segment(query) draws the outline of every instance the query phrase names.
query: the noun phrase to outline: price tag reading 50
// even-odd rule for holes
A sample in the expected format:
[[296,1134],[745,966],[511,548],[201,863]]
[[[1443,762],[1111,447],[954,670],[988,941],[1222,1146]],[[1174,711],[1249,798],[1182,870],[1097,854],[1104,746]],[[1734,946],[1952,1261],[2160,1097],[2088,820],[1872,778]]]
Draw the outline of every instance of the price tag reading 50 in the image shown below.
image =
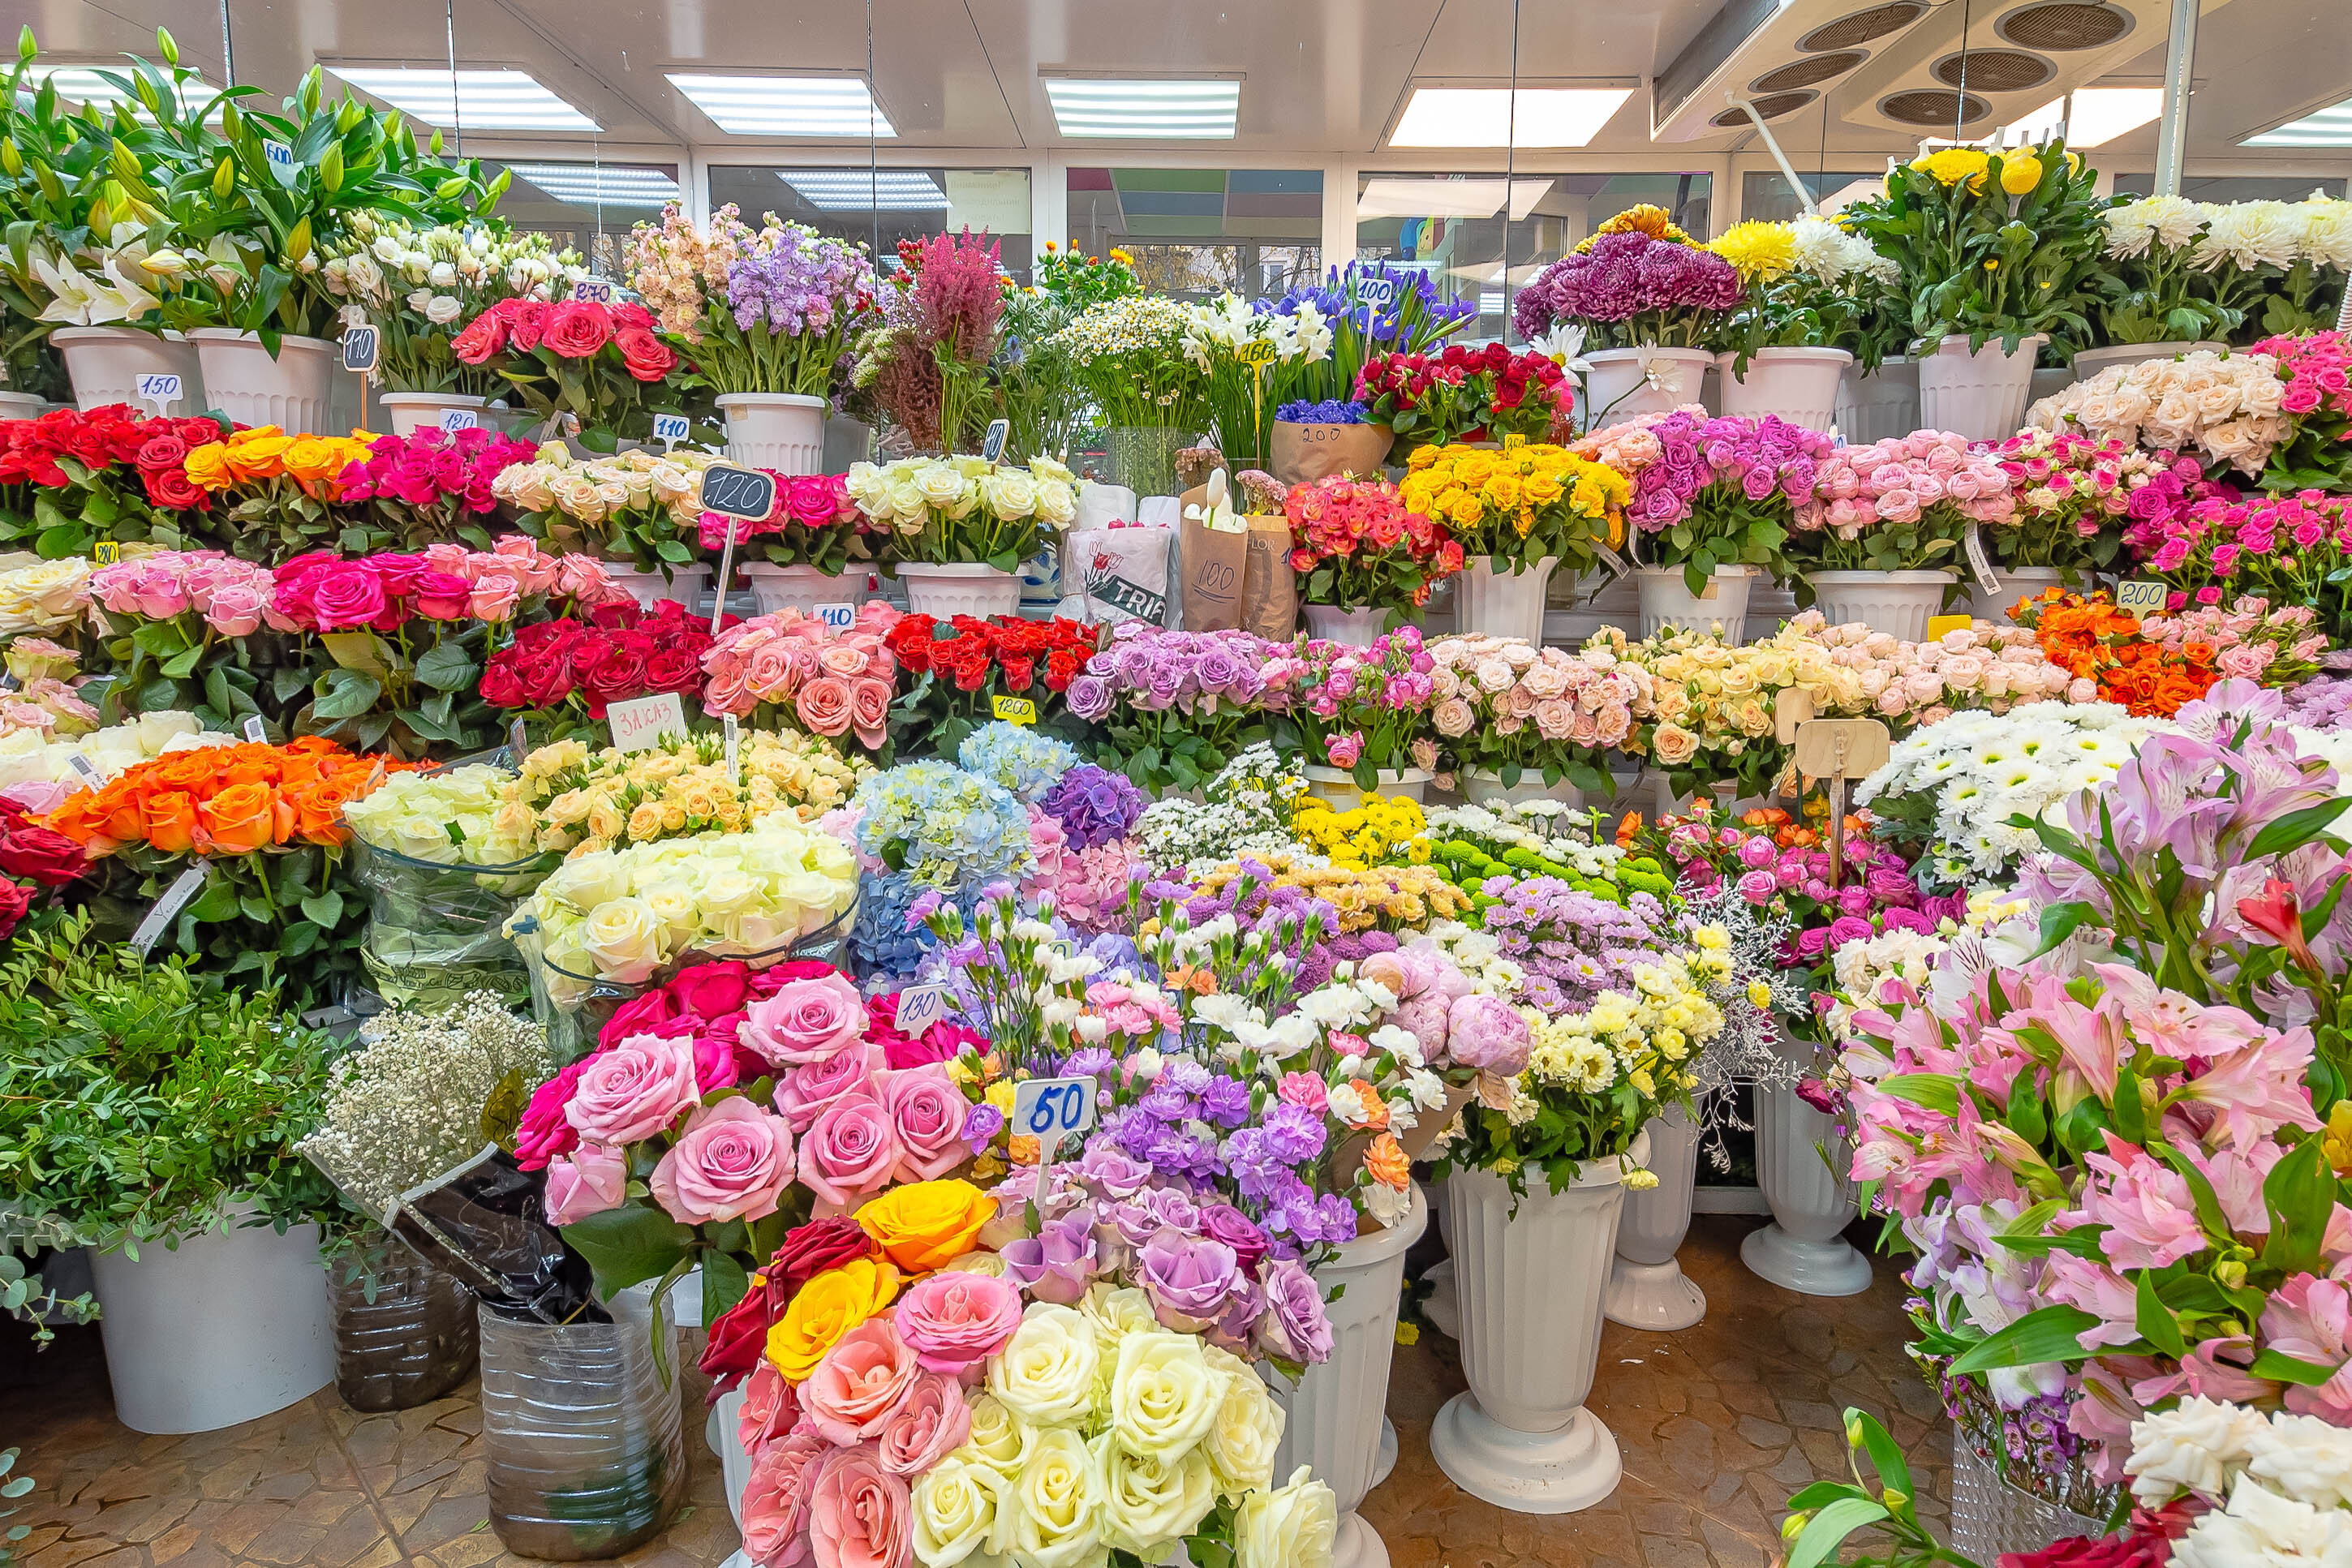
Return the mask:
[[1034,1079],[1021,1082],[1016,1088],[1012,1130],[1015,1134],[1037,1136],[1048,1152],[1066,1136],[1085,1132],[1095,1124],[1096,1080],[1086,1075],[1052,1079]]

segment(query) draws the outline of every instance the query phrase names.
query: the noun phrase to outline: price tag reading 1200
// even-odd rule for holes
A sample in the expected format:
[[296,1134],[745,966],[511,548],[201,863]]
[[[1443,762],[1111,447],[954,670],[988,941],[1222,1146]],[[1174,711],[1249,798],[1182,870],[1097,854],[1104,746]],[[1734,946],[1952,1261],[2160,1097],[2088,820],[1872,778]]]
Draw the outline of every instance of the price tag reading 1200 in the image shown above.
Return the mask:
[[1048,1152],[1064,1137],[1087,1130],[1094,1125],[1097,1082],[1089,1076],[1023,1081],[1016,1088],[1012,1130],[1015,1134],[1037,1136]]

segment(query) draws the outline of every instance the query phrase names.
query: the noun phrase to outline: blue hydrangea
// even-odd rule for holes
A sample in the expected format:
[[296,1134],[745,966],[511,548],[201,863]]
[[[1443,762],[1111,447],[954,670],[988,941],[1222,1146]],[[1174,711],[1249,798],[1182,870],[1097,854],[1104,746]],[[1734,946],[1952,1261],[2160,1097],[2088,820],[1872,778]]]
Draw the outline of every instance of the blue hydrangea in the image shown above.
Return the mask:
[[963,741],[958,756],[964,769],[1003,787],[1024,804],[1034,804],[1080,760],[1073,747],[1038,733],[1032,727],[999,720],[980,727]]
[[929,888],[955,890],[1018,875],[1031,862],[1028,814],[1025,805],[1003,786],[945,762],[929,760],[906,765],[865,779],[852,801],[861,813],[857,827],[858,846],[867,855]]

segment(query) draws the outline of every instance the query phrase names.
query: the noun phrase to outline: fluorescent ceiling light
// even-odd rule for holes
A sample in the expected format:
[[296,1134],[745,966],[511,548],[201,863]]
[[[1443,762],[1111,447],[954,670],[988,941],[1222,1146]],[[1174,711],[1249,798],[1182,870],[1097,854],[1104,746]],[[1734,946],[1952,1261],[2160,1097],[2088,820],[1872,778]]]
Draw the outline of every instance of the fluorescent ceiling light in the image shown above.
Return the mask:
[[671,85],[728,134],[777,137],[860,137],[894,138],[898,134],[876,102],[865,79],[853,77],[730,76],[672,72],[667,75]]
[[1046,77],[1045,82],[1061,136],[1080,138],[1233,139],[1236,132],[1240,81],[1234,79],[1102,79]]
[[2302,146],[2332,147],[2352,146],[2352,98],[2294,121],[2242,141],[2241,146]]
[[473,131],[598,131],[603,129],[593,119],[545,87],[528,72],[507,68],[424,68],[350,67],[329,64],[324,68],[347,84],[431,125]]
[[1485,147],[1579,148],[1588,144],[1632,95],[1633,89],[1518,89],[1515,112],[1512,89],[1417,87],[1388,142],[1391,147]]
[[[1358,217],[1366,220],[1389,217],[1442,217],[1492,218],[1503,208],[1506,180],[1499,178],[1380,176],[1370,179],[1359,198]],[[1511,220],[1523,221],[1551,187],[1551,178],[1510,181]]]
[[946,211],[951,205],[946,193],[929,174],[921,171],[779,170],[779,178],[819,211]]
[[657,208],[680,198],[680,188],[672,177],[656,169],[575,164],[516,162],[506,165],[515,177],[554,200],[576,205]]
[[[135,74],[127,62],[121,67],[32,65],[26,73],[26,86],[35,90],[43,80],[52,81],[60,98],[75,104],[94,103],[106,110],[118,102],[129,103],[139,119],[150,118],[135,98],[104,78],[103,70],[130,78]],[[180,90],[204,102],[216,97],[220,90],[201,78],[190,78]]]

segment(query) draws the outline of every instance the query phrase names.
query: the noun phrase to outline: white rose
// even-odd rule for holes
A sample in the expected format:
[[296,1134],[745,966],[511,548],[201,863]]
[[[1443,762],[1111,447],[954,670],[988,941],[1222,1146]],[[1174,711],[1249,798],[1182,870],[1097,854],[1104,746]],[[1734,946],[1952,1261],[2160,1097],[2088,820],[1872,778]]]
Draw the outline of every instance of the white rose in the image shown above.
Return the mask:
[[1103,1479],[1094,1454],[1076,1431],[1058,1427],[1039,1433],[1034,1448],[1011,1487],[1009,1506],[1014,1511],[1008,1544],[1028,1568],[1074,1568],[1097,1557],[1101,1542]]
[[1035,1439],[1035,1429],[1022,1422],[993,1395],[982,1393],[971,1396],[971,1429],[964,1445],[954,1452],[968,1461],[986,1466],[1006,1479],[1017,1475],[1025,1464]]
[[138,747],[149,756],[161,755],[174,737],[200,734],[203,727],[194,714],[177,710],[162,710],[142,716],[134,722]]
[[1111,1428],[1123,1447],[1133,1454],[1170,1460],[1198,1444],[1213,1425],[1224,1395],[1223,1375],[1212,1369],[1202,1354],[1201,1341],[1193,1335],[1154,1331],[1128,1333],[1119,1343],[1110,1396]]
[[1107,1367],[1117,1366],[1121,1343],[1131,1334],[1158,1329],[1159,1325],[1148,1294],[1137,1288],[1117,1288],[1104,1281],[1090,1286],[1078,1309],[1095,1329],[1098,1351]]
[[2132,1424],[2132,1449],[2125,1466],[2135,1497],[2147,1506],[2157,1507],[2184,1490],[2200,1492],[2210,1500],[2220,1500],[2268,1433],[2268,1424],[2259,1411],[2194,1396],[2171,1410],[2151,1414]]
[[462,304],[454,295],[439,294],[431,297],[425,309],[428,320],[436,324],[445,325],[456,320],[462,312]]
[[1035,513],[1038,498],[1038,487],[1025,473],[1016,469],[996,471],[980,482],[981,497],[990,512],[1000,518],[1016,520],[1026,518]]
[[691,887],[680,883],[666,883],[647,888],[641,895],[644,904],[672,941],[682,943],[691,938],[700,927],[697,894]]
[[1132,1453],[1109,1434],[1105,1434],[1093,1444],[1103,1488],[1103,1539],[1114,1549],[1135,1553],[1148,1562],[1159,1561],[1169,1548],[1194,1531],[1215,1502],[1214,1484],[1207,1457],[1196,1448],[1173,1458]]
[[630,984],[645,981],[662,960],[662,922],[645,900],[630,897],[613,900],[596,907],[588,916],[582,933],[583,944],[603,976]]
[[1203,1443],[1222,1496],[1231,1500],[1271,1486],[1273,1470],[1286,1426],[1286,1415],[1250,1364],[1229,1353],[1211,1347],[1211,1363],[1228,1373],[1225,1394]]
[[950,1454],[917,1479],[911,1488],[913,1552],[926,1568],[952,1568],[983,1547],[996,1531],[999,1520],[998,1500],[1005,1479],[989,1466]]
[[1023,1323],[1001,1354],[988,1363],[988,1389],[1017,1416],[1044,1427],[1079,1420],[1090,1411],[1099,1357],[1093,1327],[1078,1312],[1056,1304],[1033,1301],[1025,1311]]
[[[1076,502],[1075,491],[1069,484],[1058,479],[1045,478],[1041,476],[1038,480],[1035,513],[1041,520],[1055,528],[1066,527],[1075,518]],[[1033,473],[1036,472],[1036,465],[1033,463]]]
[[1330,1568],[1336,1541],[1337,1519],[1336,1499],[1327,1485],[1312,1479],[1311,1469],[1302,1465],[1294,1472],[1289,1484],[1276,1491],[1255,1490],[1238,1505],[1234,1526],[1234,1541],[1240,1568]]
[[2302,1563],[2336,1564],[2352,1561],[2352,1515],[2337,1510],[2318,1511],[2305,1503],[2278,1496],[2248,1477],[2242,1477],[2231,1494],[2226,1510],[2201,1515],[2174,1548],[2170,1559],[2181,1568],[2251,1568],[2257,1564]]
[[2291,1497],[2323,1509],[2342,1509],[2352,1504],[2352,1433],[2315,1416],[2280,1413],[2272,1416],[2267,1425],[2252,1437],[2250,1472]]

